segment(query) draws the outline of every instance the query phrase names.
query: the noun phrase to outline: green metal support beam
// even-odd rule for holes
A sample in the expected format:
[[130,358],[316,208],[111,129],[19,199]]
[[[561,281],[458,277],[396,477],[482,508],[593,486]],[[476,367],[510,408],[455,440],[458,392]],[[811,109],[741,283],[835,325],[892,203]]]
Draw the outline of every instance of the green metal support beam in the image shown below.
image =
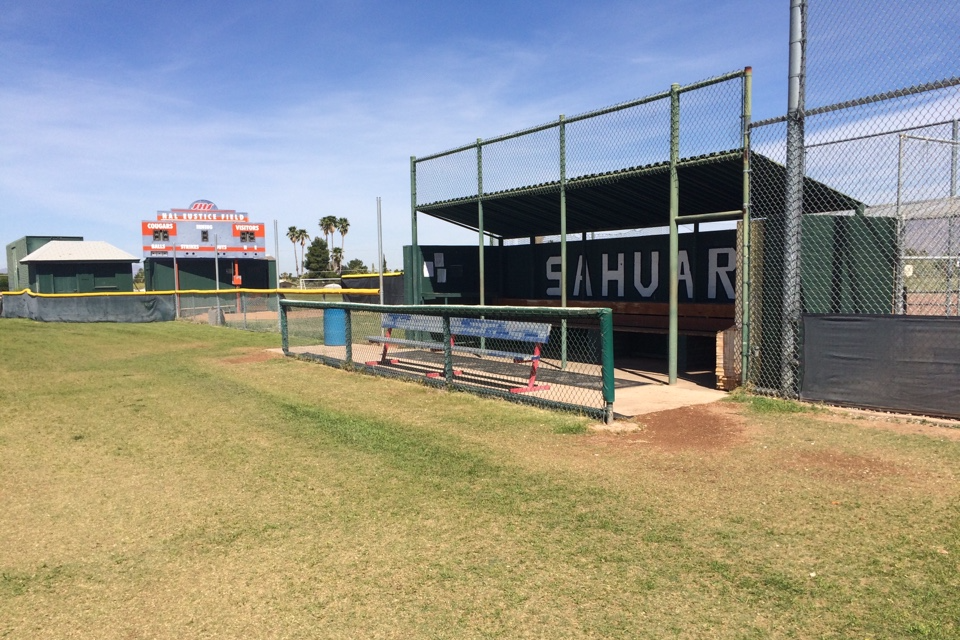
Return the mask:
[[673,83],[670,92],[670,152],[669,217],[669,312],[668,335],[668,384],[676,385],[678,373],[678,348],[679,246],[677,220],[679,207],[679,185],[677,169],[679,158],[679,129],[680,107],[679,103],[680,85]]
[[[568,285],[567,274],[567,216],[566,193],[566,128],[565,117],[562,113],[559,117],[559,150],[560,172],[560,233],[561,267],[561,307],[567,308],[567,289]],[[563,319],[561,329],[561,368],[566,370],[567,360],[567,329],[566,320]]]
[[731,220],[741,218],[743,214],[743,210],[732,210],[732,211],[698,214],[689,215],[676,217],[676,221],[678,225],[705,222]]
[[482,154],[483,148],[482,139],[478,138],[476,142],[477,174],[477,189],[478,227],[479,249],[479,302],[480,306],[485,305],[485,265],[484,236],[483,201],[483,163]]
[[411,258],[412,268],[411,288],[414,305],[422,303],[420,289],[420,275],[422,271],[422,267],[419,255],[419,251],[417,227],[417,193],[416,168],[417,160],[416,156],[410,156],[411,208],[411,218],[412,252]]
[[752,113],[752,67],[746,67],[744,71],[743,112],[743,156],[744,160],[743,179],[743,207],[741,229],[741,258],[740,263],[741,297],[741,384],[746,385],[749,380],[751,311],[750,307],[751,287],[751,171],[750,137]]

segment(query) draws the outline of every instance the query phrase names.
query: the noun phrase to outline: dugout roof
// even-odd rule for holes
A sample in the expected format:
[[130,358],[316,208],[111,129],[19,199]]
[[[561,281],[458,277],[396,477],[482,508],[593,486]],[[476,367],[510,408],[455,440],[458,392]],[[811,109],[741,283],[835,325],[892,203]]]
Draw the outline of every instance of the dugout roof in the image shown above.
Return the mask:
[[[567,232],[572,233],[667,226],[669,222],[669,162],[653,164],[569,179],[566,184]],[[680,216],[740,210],[743,205],[743,151],[734,150],[680,160],[678,164]],[[520,238],[560,234],[559,181],[485,194],[483,198],[484,231],[505,238]],[[754,182],[762,178],[764,186],[764,201],[752,203],[752,217],[761,218],[784,209],[786,171],[784,166],[760,154],[751,153],[751,168]],[[804,178],[804,213],[819,213],[857,209],[859,202],[815,180]],[[478,229],[477,196],[417,205],[417,211],[474,230]]]

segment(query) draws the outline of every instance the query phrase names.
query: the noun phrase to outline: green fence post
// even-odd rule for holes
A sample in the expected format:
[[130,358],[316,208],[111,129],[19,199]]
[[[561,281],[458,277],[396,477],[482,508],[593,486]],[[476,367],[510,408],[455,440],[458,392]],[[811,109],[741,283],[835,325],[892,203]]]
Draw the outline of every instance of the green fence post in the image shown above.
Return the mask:
[[749,378],[750,354],[750,332],[751,320],[750,316],[751,276],[751,167],[750,134],[752,111],[752,67],[746,67],[744,72],[743,121],[743,213],[742,217],[740,274],[741,288],[741,385],[747,385]]
[[[561,307],[567,307],[567,215],[566,190],[566,150],[565,117],[562,113],[559,118],[560,203],[561,267]],[[561,324],[561,369],[567,369],[567,358],[568,336],[566,319],[562,319]]]
[[410,156],[410,165],[411,203],[411,237],[412,241],[411,252],[411,279],[413,304],[417,305],[421,304],[421,286],[420,279],[422,275],[423,264],[420,258],[420,252],[418,242],[417,217],[417,201],[416,156]]
[[[485,258],[484,235],[483,196],[483,152],[482,139],[478,138],[476,144],[477,176],[477,196],[478,218],[479,242],[479,306],[485,306]],[[486,349],[486,339],[482,336],[480,340],[481,349]]]
[[452,356],[451,339],[450,316],[442,315],[443,337],[444,369],[445,382],[449,387],[453,382],[453,369]]
[[670,167],[669,200],[669,312],[668,339],[668,384],[673,385],[677,383],[678,337],[678,306],[679,286],[678,281],[679,265],[678,230],[677,226],[679,189],[677,166],[679,159],[679,120],[680,116],[679,97],[680,85],[674,82],[671,86],[670,97],[671,102],[670,121]]
[[608,308],[598,309],[598,316],[600,324],[601,346],[602,390],[605,407],[605,422],[609,425],[613,420],[613,409],[615,398],[615,367],[613,333],[613,321],[612,310]]
[[485,266],[484,233],[483,190],[483,152],[482,139],[478,138],[476,144],[477,200],[477,204],[479,244],[479,253],[478,257],[479,265],[479,294],[480,298],[479,302],[480,306],[485,306]]
[[344,309],[345,353],[345,360],[348,365],[353,365],[352,342],[352,324],[351,309]]
[[284,301],[280,301],[279,312],[279,318],[282,343],[282,350],[285,355],[289,355],[289,345],[288,326],[288,322],[286,306],[281,303]]

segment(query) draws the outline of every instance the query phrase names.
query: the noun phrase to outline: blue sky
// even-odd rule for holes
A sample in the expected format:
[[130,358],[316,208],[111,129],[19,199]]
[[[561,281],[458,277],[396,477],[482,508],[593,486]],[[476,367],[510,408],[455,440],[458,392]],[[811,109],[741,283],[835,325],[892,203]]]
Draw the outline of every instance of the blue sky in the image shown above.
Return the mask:
[[[369,1],[179,2],[0,0],[0,245],[26,235],[78,235],[108,242],[140,257],[139,221],[203,198],[269,223],[268,252],[273,253],[272,222],[277,219],[281,234],[292,224],[319,235],[318,219],[328,214],[350,218],[345,257],[376,260],[376,196],[383,199],[384,247],[389,267],[401,266],[401,247],[410,242],[409,159],[540,123],[649,94],[750,65],[754,67],[755,119],[780,115],[786,106],[788,2],[670,1],[396,2]],[[421,243],[474,243],[474,235],[421,216]],[[294,272],[292,245],[280,237],[280,270]]]

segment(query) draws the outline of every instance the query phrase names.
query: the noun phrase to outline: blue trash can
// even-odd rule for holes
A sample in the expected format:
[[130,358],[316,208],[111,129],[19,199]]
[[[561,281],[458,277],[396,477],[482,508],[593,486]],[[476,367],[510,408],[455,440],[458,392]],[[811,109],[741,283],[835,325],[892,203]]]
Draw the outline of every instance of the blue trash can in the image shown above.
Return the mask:
[[343,309],[328,309],[323,310],[324,340],[325,346],[345,346],[346,342],[346,311]]

